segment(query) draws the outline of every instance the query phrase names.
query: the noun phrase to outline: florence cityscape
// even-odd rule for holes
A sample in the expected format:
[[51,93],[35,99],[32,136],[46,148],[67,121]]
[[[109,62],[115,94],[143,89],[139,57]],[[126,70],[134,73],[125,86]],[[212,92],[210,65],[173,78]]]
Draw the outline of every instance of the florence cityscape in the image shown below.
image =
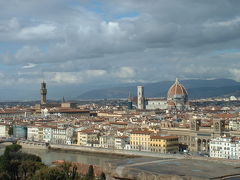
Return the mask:
[[200,1],[188,0],[43,0],[0,0],[0,76],[2,80],[0,86],[0,180],[140,180],[203,180],[212,179],[235,180],[240,179],[239,165],[240,161],[240,40],[240,0],[204,0]]

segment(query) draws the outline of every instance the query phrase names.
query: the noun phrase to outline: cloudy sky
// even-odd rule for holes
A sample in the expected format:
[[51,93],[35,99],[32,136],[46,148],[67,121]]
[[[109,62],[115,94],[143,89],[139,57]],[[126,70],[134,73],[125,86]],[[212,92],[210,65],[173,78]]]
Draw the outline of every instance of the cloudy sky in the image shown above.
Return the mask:
[[73,88],[77,85],[84,87],[97,87],[135,82],[153,82],[165,80],[184,79],[203,78],[201,79],[228,78],[240,81],[240,0],[203,0],[199,1],[191,0],[6,0],[0,0],[0,74],[1,80],[0,89],[31,88],[39,89],[39,83],[44,80],[53,87],[64,87]]

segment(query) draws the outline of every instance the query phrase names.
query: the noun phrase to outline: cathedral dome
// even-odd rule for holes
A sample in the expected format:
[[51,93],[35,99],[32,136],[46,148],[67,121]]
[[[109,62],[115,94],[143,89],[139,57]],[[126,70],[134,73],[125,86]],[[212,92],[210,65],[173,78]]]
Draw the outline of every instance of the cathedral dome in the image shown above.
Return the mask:
[[186,89],[185,88],[178,80],[177,78],[175,82],[173,85],[172,85],[168,91],[168,98],[180,98],[182,97],[187,98],[188,94]]

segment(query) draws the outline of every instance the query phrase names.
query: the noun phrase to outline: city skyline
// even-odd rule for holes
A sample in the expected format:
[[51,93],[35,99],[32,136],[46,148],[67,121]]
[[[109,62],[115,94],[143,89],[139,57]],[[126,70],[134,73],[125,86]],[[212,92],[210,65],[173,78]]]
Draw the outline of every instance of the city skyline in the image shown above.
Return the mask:
[[[174,80],[177,76],[181,79],[203,79],[226,78],[240,81],[239,60],[239,40],[240,14],[238,10],[240,2],[234,1],[220,0],[195,2],[188,0],[179,1],[175,0],[171,1],[164,0],[156,1],[109,1],[84,0],[74,1],[59,0],[43,1],[11,1],[0,1],[0,36],[1,40],[0,53],[0,76],[2,80],[0,90],[5,92],[6,96],[10,96],[9,89],[27,91],[26,87],[32,92],[37,89],[39,82],[45,80],[55,89],[61,88],[66,89],[81,88],[78,90],[83,92],[88,90],[121,85],[123,83],[148,83],[169,80]],[[25,98],[15,93],[16,99]]]

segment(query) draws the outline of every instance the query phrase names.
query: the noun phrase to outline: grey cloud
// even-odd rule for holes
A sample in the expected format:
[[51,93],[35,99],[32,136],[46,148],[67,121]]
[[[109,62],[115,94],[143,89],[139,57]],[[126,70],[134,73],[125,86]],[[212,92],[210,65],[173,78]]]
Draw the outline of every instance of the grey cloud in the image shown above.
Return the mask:
[[[18,43],[19,47],[12,50],[9,46],[1,51],[0,58],[0,63],[15,67],[15,71],[21,73],[16,75],[6,72],[2,72],[3,76],[13,81],[22,82],[27,79],[31,82],[45,78],[54,84],[73,83],[93,84],[102,81],[110,83],[114,82],[152,82],[173,79],[177,76],[187,79],[192,78],[212,78],[227,77],[239,80],[239,72],[234,69],[240,66],[239,59],[240,33],[240,14],[239,10],[240,2],[236,0],[204,0],[200,1],[186,0],[148,0],[150,1],[140,0],[127,1],[107,0],[101,1],[102,12],[85,7],[92,6],[91,1],[66,1],[62,0],[24,1],[12,0],[6,1],[0,0],[0,38],[3,43],[11,44]],[[35,67],[21,69],[23,66],[30,67],[32,63],[37,65]],[[22,71],[28,72],[23,76]],[[223,54],[219,54],[222,50]]]

